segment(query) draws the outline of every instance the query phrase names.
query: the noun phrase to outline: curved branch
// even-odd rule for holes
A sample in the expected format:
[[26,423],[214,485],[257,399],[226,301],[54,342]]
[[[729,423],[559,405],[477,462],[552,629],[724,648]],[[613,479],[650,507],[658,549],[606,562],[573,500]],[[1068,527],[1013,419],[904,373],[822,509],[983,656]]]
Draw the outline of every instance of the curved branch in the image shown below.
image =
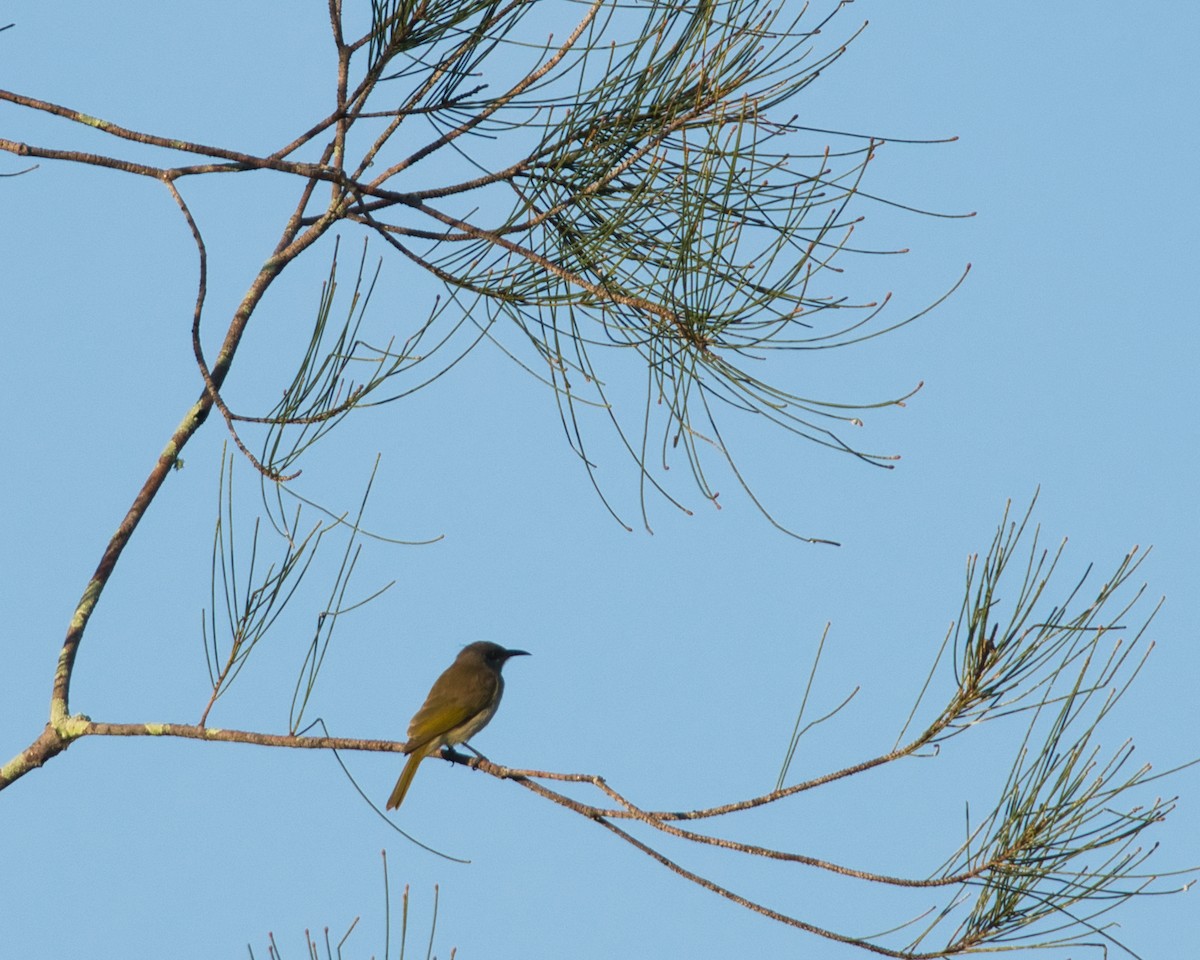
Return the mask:
[[[87,624],[120,556],[188,441],[206,420],[216,400],[250,318],[269,286],[288,263],[319,238],[335,221],[334,215],[328,214],[297,238],[298,220],[293,217],[275,254],[264,263],[232,318],[215,364],[210,371],[199,356],[205,383],[204,390],[173,432],[106,548],[73,613],[59,656],[53,680],[50,708],[50,725],[58,727],[70,717],[69,692],[74,663]],[[178,202],[201,253],[201,277],[195,310],[194,332],[198,324],[204,296],[204,247],[194,221],[166,172],[162,178]],[[43,760],[65,749],[64,745],[44,755]]]

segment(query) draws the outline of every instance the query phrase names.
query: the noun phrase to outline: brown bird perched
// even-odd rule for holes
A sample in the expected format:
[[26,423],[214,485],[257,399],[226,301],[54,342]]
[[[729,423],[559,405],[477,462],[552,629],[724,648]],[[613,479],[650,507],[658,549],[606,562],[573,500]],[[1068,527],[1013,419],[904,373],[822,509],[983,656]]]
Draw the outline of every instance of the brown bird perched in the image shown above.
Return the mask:
[[501,670],[506,661],[513,656],[529,655],[526,651],[506,649],[492,642],[481,641],[470,644],[461,651],[453,664],[440,675],[433,685],[423,705],[412,718],[407,733],[408,739],[403,748],[408,759],[387,803],[387,810],[399,808],[421,761],[444,747],[464,743],[486,726],[496,712],[504,687]]

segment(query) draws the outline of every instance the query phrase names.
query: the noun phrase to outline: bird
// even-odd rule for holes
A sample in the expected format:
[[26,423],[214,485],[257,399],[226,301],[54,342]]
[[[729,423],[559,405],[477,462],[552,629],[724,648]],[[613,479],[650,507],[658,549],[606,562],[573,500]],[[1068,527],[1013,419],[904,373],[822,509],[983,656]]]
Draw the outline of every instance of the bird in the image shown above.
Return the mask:
[[504,689],[501,667],[512,657],[529,655],[528,651],[506,648],[488,641],[477,641],[463,648],[453,663],[435,681],[423,705],[411,719],[403,749],[408,758],[386,805],[388,810],[399,808],[421,761],[442,748],[464,743],[485,727],[495,714]]

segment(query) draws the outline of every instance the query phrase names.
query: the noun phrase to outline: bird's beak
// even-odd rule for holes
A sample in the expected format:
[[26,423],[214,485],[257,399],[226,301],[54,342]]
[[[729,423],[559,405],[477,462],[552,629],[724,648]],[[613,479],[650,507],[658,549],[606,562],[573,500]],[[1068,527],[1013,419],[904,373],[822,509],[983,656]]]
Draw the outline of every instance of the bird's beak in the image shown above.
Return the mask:
[[532,655],[528,652],[523,650],[510,649],[505,651],[506,659],[515,656],[528,655]]

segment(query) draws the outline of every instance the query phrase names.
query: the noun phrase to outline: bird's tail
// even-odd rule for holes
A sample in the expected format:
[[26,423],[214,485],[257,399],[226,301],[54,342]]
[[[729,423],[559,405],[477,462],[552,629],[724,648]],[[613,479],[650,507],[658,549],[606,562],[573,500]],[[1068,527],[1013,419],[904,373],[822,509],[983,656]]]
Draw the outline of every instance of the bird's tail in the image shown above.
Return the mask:
[[422,751],[415,751],[409,756],[403,769],[387,802],[386,809],[391,810],[399,807],[405,797],[419,764],[426,754]]

